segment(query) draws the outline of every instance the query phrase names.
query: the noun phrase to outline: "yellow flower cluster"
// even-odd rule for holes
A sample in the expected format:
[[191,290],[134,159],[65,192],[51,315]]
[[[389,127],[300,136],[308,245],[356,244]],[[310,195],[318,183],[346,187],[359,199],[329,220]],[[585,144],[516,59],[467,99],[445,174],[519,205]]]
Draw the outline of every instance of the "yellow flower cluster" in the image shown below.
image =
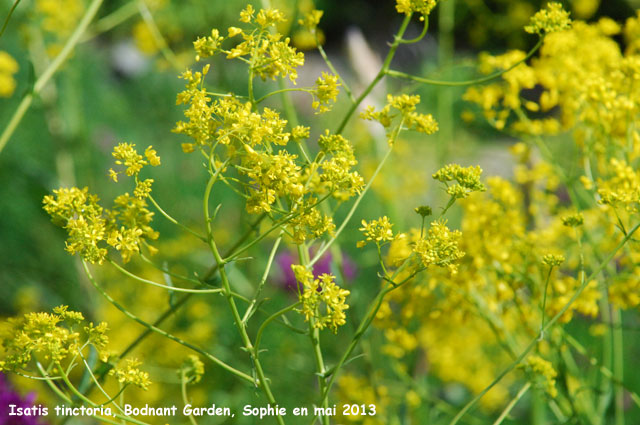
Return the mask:
[[366,240],[358,242],[358,247],[363,247],[367,242],[372,241],[378,244],[394,240],[393,230],[391,229],[393,225],[389,220],[386,215],[376,220],[372,220],[368,222],[362,219],[362,226],[359,230],[363,232]]
[[204,374],[205,370],[204,367],[204,363],[200,360],[198,356],[191,354],[184,361],[181,369],[181,373],[184,373],[185,377],[188,381],[190,383],[194,384],[199,382]]
[[387,131],[388,144],[392,145],[400,129],[404,127],[429,135],[435,133],[438,129],[438,125],[431,114],[422,114],[415,111],[417,106],[420,102],[420,96],[403,94],[395,96],[389,94],[387,97],[387,103],[380,111],[376,111],[374,107],[370,106],[361,114],[361,118],[367,120],[376,121],[383,125]]
[[601,198],[599,202],[603,204],[612,206],[613,208],[620,206],[626,209],[630,212],[637,212],[640,199],[640,173],[638,172],[624,160],[611,159],[609,168],[611,175],[608,179],[598,179],[597,184],[597,191]]
[[337,76],[330,75],[325,72],[323,72],[321,77],[317,78],[315,91],[316,99],[312,103],[313,109],[317,110],[317,113],[323,113],[331,110],[330,101],[335,102],[339,93],[338,86],[340,86]]
[[[457,164],[450,164],[442,168],[432,175],[433,179],[443,182],[447,187],[447,193],[451,196],[456,199],[466,198],[470,193],[477,192],[482,192],[486,190],[485,186],[481,183],[480,178],[482,170],[479,166],[462,167]],[[458,184],[449,185],[453,180]]]
[[[304,55],[291,46],[289,38],[282,38],[281,34],[269,30],[278,23],[285,21],[284,15],[276,9],[262,9],[256,14],[254,8],[250,5],[240,13],[240,22],[247,24],[251,24],[253,28],[247,32],[237,27],[230,27],[226,38],[217,30],[212,30],[211,36],[204,38],[198,38],[194,43],[194,47],[197,53],[196,60],[211,56],[219,52],[225,53],[228,60],[237,58],[249,63],[250,71],[264,80],[268,78],[274,79],[279,76],[286,77],[295,82],[297,78],[297,68],[304,64]],[[222,45],[225,40],[232,39],[239,36],[244,40],[228,50],[224,49]]]
[[542,258],[542,264],[543,264],[549,267],[555,267],[559,266],[563,263],[565,262],[565,257],[561,255],[551,254],[545,254]]
[[578,227],[583,225],[584,223],[584,215],[580,213],[577,213],[562,217],[562,221],[565,226],[570,227]]
[[[42,363],[54,377],[66,372],[79,355],[87,355],[86,348],[91,345],[98,353],[101,360],[107,362],[109,357],[106,351],[109,340],[106,334],[107,325],[104,321],[96,326],[92,323],[86,323],[82,313],[68,310],[68,306],[60,306],[53,309],[53,313],[27,313],[23,317],[9,319],[0,330],[0,338],[4,360],[0,361],[0,370],[20,371],[29,369],[32,360]],[[123,384],[133,384],[145,390],[150,384],[147,373],[138,370],[139,362],[128,360],[127,366],[123,369],[115,368],[110,372]]]
[[[84,319],[81,313],[68,311],[66,306],[55,307],[52,313],[27,313],[21,318],[10,319],[6,327],[2,329],[2,346],[5,352],[4,359],[0,369],[8,370],[25,369],[34,357],[48,363],[60,364],[70,356],[75,355],[77,351],[88,338],[90,334],[84,335],[84,342],[77,328]],[[104,344],[108,340],[97,335],[106,331],[106,324],[100,324],[98,332],[92,327],[92,338],[91,343],[97,344],[96,348],[100,351],[104,349]]]
[[524,28],[527,33],[546,34],[561,31],[570,28],[571,24],[571,20],[569,17],[569,12],[564,10],[561,3],[555,2],[549,2],[546,7],[546,8],[539,11],[532,17],[529,25]]
[[452,231],[446,225],[446,221],[433,221],[429,229],[426,238],[419,239],[415,244],[413,250],[419,257],[424,268],[434,265],[441,267],[446,267],[453,273],[457,272],[457,267],[456,262],[466,255],[459,248],[460,239],[462,235],[460,231],[456,230]]
[[553,367],[552,363],[536,355],[532,355],[526,358],[524,366],[534,374],[542,378],[543,387],[548,395],[554,398],[557,396],[556,381],[557,373]]
[[16,74],[19,69],[17,61],[5,51],[0,51],[0,97],[10,97],[14,92],[17,84],[14,78],[14,74]]
[[127,359],[125,367],[115,367],[110,370],[109,375],[114,377],[120,384],[127,385],[134,385],[146,391],[151,383],[149,379],[149,373],[142,371],[137,367],[141,365],[141,362],[136,359]]
[[431,11],[437,4],[437,0],[396,0],[396,8],[397,12],[402,14],[409,15],[413,13],[420,13],[422,21],[425,17],[429,15]]
[[[119,251],[125,263],[129,261],[132,255],[140,251],[140,245],[144,239],[155,240],[159,234],[150,227],[153,215],[147,208],[146,200],[151,190],[152,179],[138,180],[138,173],[145,164],[159,165],[160,160],[155,151],[149,146],[145,152],[147,160],[137,153],[134,145],[123,143],[115,147],[113,155],[116,159],[116,164],[126,166],[125,175],[136,177],[136,186],[133,197],[127,193],[116,197],[112,210],[105,210],[99,204],[99,197],[88,193],[88,188],[62,188],[53,191],[54,195],[46,195],[43,201],[45,210],[52,218],[53,223],[66,229],[68,233],[66,244],[66,250],[73,255],[80,254],[84,260],[101,265],[107,256],[107,244]],[[112,168],[110,172],[112,179],[117,180],[117,174]]]
[[[286,150],[290,141],[302,142],[310,136],[309,127],[299,126],[289,129],[287,120],[282,119],[278,112],[266,107],[259,111],[254,100],[247,101],[234,95],[216,95],[215,100],[207,91],[204,80],[210,68],[207,64],[201,72],[185,71],[181,77],[186,81],[185,90],[178,94],[176,104],[188,104],[184,114],[188,121],[179,121],[173,131],[191,137],[195,142],[182,144],[184,152],[200,151],[208,159],[211,174],[217,173],[219,179],[246,198],[246,211],[252,214],[268,214],[275,219],[277,214],[286,218],[288,228],[295,243],[301,243],[310,237],[316,238],[335,229],[332,219],[317,209],[317,204],[329,196],[344,202],[364,189],[364,179],[353,169],[357,164],[352,145],[343,136],[331,134],[327,131],[319,136],[318,143],[320,151],[313,161],[306,157],[302,158]],[[248,62],[250,75],[290,77],[295,80],[294,65],[289,68],[283,64],[302,64],[302,54],[296,54],[300,61],[288,62],[288,54],[275,52],[274,37],[269,28],[284,19],[282,13],[272,9],[256,11],[250,6],[242,11],[240,21],[257,27],[248,35],[235,26],[229,29],[230,37],[242,34],[245,41],[228,52],[221,47],[224,40],[215,29],[211,36],[197,41],[195,47],[200,58],[219,52],[227,53],[228,57],[239,57]],[[313,89],[308,90],[314,98],[312,106],[320,112],[329,111],[329,103],[337,98],[339,84],[337,77],[323,73]],[[271,52],[273,56],[264,57],[263,47]]]
[[299,265],[292,265],[292,269],[298,282],[302,284],[304,289],[300,295],[300,299],[302,306],[299,311],[305,316],[305,320],[311,322],[315,328],[322,329],[329,327],[336,333],[338,328],[346,323],[346,317],[345,312],[349,307],[345,302],[350,291],[341,288],[335,284],[335,277],[329,274],[322,274],[318,279],[314,279],[313,275],[306,267]]

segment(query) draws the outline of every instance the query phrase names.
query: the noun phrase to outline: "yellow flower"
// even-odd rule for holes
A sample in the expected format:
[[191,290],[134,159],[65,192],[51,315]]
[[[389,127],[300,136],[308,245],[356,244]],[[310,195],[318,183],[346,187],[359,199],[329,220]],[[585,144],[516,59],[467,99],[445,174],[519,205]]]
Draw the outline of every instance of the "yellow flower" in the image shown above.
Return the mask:
[[529,25],[524,28],[526,32],[530,33],[543,34],[551,33],[564,30],[570,28],[571,24],[571,21],[569,17],[569,12],[565,11],[560,3],[556,2],[551,2],[547,4],[546,8],[539,11],[532,17]]
[[5,51],[0,51],[0,97],[10,97],[14,92],[17,84],[14,78],[14,74],[18,73],[18,64],[14,58]]

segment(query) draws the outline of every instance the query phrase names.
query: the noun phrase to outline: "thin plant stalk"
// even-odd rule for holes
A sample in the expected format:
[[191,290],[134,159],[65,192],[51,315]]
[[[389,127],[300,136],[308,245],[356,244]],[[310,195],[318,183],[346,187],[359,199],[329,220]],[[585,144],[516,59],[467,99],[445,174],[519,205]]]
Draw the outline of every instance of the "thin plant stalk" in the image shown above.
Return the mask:
[[12,116],[9,122],[0,136],[0,154],[18,126],[27,111],[30,107],[34,99],[68,58],[91,22],[102,4],[103,0],[93,0],[87,9],[80,22],[65,44],[61,51],[35,82],[31,92],[25,95]]
[[231,373],[252,384],[255,380],[250,376],[236,369],[204,350],[177,337],[153,325],[146,322],[135,315],[125,308],[109,295],[97,282],[90,272],[87,263],[83,261],[83,265],[88,278],[101,295],[107,299],[110,303],[128,317],[138,323],[146,327],[150,330],[178,343],[200,354]]
[[500,425],[509,414],[513,408],[517,403],[526,393],[531,387],[531,383],[527,382],[519,391],[516,395],[510,402],[503,411],[493,424],[494,425]]

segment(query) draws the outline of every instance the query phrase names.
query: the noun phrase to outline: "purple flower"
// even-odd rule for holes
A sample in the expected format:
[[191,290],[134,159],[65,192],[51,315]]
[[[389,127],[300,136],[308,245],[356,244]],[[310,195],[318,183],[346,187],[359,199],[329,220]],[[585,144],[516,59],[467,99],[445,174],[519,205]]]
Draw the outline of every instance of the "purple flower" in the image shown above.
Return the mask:
[[5,413],[0,415],[0,425],[41,425],[44,423],[39,420],[39,416],[9,416],[9,406],[14,405],[18,408],[30,408],[35,405],[36,394],[32,392],[23,397],[12,388],[12,386],[4,374],[0,373],[0,404],[1,408]]
[[[292,264],[298,264],[298,259],[297,255],[289,251],[277,255],[276,260],[280,270],[280,274],[278,281],[283,289],[292,292],[296,292],[299,285],[291,268]],[[314,264],[312,272],[316,278],[323,274],[337,274],[336,266],[333,262],[331,252],[327,252]],[[353,281],[357,274],[357,269],[355,263],[347,256],[343,253],[342,264],[342,271],[347,282]],[[332,271],[332,263],[334,267]]]

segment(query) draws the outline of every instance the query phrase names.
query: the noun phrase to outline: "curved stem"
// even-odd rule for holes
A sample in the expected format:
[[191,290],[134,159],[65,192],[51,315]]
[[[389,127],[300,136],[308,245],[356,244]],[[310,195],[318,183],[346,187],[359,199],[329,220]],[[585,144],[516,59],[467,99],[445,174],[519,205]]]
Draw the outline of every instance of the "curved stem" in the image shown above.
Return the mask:
[[[53,382],[54,377],[49,376],[48,372],[43,367],[40,362],[36,361],[36,366],[42,375],[46,383],[53,392],[61,399],[66,403],[72,406],[74,403],[69,396],[64,393],[61,389],[56,386]],[[113,424],[118,425],[122,425],[117,422],[104,419],[104,421]],[[57,377],[54,379],[62,379],[62,377]],[[96,417],[96,419],[102,419],[104,418]]]
[[312,95],[313,91],[312,89],[308,88],[283,88],[285,89],[280,89],[269,93],[254,101],[256,105],[260,103],[273,95],[290,92],[294,92],[299,91],[306,92]]
[[31,92],[25,95],[17,108],[14,112],[7,126],[0,136],[0,154],[17,128],[24,115],[31,105],[35,96],[39,94],[43,88],[69,56],[71,52],[78,42],[89,24],[96,14],[103,0],[93,0],[89,6],[77,27],[69,38],[60,52],[36,81]]
[[134,1],[130,1],[113,12],[101,18],[95,22],[81,38],[80,42],[85,42],[101,34],[110,30],[136,15],[138,14],[138,9],[136,4]]
[[424,38],[428,30],[429,25],[429,21],[425,16],[424,21],[424,23],[422,33],[421,31],[420,35],[415,38],[411,39],[400,39],[399,42],[401,44],[412,44],[418,42]]
[[301,303],[299,300],[298,302],[282,309],[268,317],[262,324],[259,329],[256,335],[255,343],[255,347],[256,351],[259,350],[259,346],[261,341],[262,335],[268,324],[277,318],[298,307]]
[[219,288],[213,289],[195,289],[175,287],[162,284],[149,280],[145,279],[134,274],[125,269],[114,261],[110,259],[106,260],[115,267],[121,272],[127,276],[131,278],[140,282],[172,291],[179,292],[198,294],[199,293],[219,293],[223,290]]
[[178,226],[184,230],[190,233],[202,241],[206,243],[207,241],[206,237],[193,230],[179,222],[163,210],[156,201],[153,196],[149,195],[149,199],[158,211],[168,220],[172,223]]
[[[183,402],[185,406],[189,404],[187,393],[186,384],[187,386],[187,381],[184,370],[180,370],[181,389],[181,393]],[[191,412],[188,416],[189,420],[192,425],[198,425],[198,424],[193,415]]]
[[96,281],[90,272],[86,262],[83,260],[83,266],[87,276],[93,285],[106,299],[126,316],[150,330],[178,343],[198,353],[233,374],[248,382],[253,383],[254,379],[250,376],[236,369],[202,349],[179,338],[155,326],[144,321],[129,311],[112,298]]
[[[93,383],[108,400],[100,404],[100,406],[105,406],[109,404],[113,404],[123,415],[125,411],[114,400],[125,390],[125,385],[120,389],[116,395],[112,396],[109,395],[99,382],[96,377],[93,373],[90,366],[87,361],[82,354],[79,349],[78,352]],[[86,392],[89,393],[89,391]]]
[[533,56],[542,45],[544,39],[540,38],[536,44],[527,54],[523,59],[515,63],[509,67],[503,70],[497,71],[484,77],[477,78],[477,79],[461,81],[444,81],[429,79],[394,70],[387,70],[386,75],[393,77],[407,79],[426,84],[441,86],[465,86],[479,84],[493,80],[510,71],[519,65],[525,62]]
[[15,0],[14,3],[9,11],[9,12],[0,31],[0,38],[3,35],[7,27],[11,17],[14,11],[20,2],[22,0]]

